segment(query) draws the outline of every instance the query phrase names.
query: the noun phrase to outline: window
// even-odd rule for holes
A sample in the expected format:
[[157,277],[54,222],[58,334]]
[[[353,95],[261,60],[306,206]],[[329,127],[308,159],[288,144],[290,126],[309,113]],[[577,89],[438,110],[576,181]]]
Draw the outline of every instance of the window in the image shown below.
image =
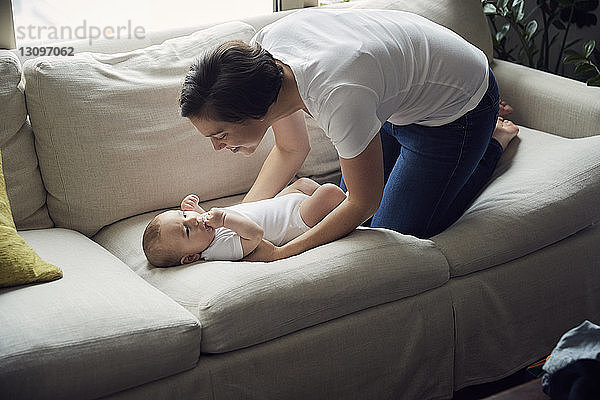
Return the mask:
[[103,37],[118,38],[122,35],[140,35],[152,31],[195,26],[243,18],[273,12],[274,0],[13,0],[14,27],[17,46],[36,44],[44,44],[60,41],[95,37],[99,38]]

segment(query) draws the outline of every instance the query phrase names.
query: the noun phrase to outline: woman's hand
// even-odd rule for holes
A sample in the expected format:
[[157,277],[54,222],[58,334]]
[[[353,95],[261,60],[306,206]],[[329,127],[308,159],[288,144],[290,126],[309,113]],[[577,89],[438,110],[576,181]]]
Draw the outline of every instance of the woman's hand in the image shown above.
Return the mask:
[[284,254],[283,247],[279,247],[274,245],[270,242],[264,239],[262,240],[253,252],[248,255],[242,259],[242,261],[263,262],[267,262],[274,261],[288,257]]

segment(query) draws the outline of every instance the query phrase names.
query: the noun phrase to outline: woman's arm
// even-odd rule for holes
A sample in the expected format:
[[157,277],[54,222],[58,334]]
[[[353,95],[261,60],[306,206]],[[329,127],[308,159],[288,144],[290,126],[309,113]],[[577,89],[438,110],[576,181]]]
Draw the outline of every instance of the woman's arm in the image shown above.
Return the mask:
[[304,251],[335,240],[349,233],[375,213],[379,206],[383,193],[384,183],[383,160],[380,137],[378,133],[361,154],[351,159],[340,158],[341,168],[348,191],[348,196],[344,201],[320,222],[308,231],[281,247],[261,247],[261,254],[251,254],[248,259],[252,261],[271,261],[295,255]]
[[303,163],[310,150],[309,140],[304,117],[304,112],[300,110],[275,122],[272,126],[275,138],[275,144],[269,155],[265,161],[254,184],[243,200],[243,202],[250,202],[274,197],[278,193],[289,183]]
[[229,213],[221,209],[213,208],[205,215],[205,224],[215,229],[222,227],[228,228],[238,234],[241,240],[241,244],[244,257],[256,249],[263,239],[264,231],[262,227],[250,219],[234,213]]

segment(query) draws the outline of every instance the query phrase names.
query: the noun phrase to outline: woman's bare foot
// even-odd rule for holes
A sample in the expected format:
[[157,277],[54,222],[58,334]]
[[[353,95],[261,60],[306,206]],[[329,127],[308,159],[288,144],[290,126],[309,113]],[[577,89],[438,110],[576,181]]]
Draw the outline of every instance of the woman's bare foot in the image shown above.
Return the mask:
[[498,117],[497,123],[493,133],[492,137],[498,141],[504,150],[505,150],[514,137],[516,137],[520,129],[511,121],[505,120],[501,117]]
[[514,109],[508,104],[504,101],[500,101],[499,108],[499,115],[503,117],[512,114],[514,111]]

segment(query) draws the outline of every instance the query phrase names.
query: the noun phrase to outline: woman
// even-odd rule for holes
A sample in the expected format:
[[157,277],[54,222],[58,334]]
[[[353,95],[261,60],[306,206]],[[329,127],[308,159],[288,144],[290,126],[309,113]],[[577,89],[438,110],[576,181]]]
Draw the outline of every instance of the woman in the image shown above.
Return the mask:
[[187,74],[180,98],[182,116],[188,117],[197,130],[212,141],[215,150],[228,149],[235,153],[252,154],[271,125],[276,142],[244,202],[272,197],[288,184],[303,163],[310,149],[303,113],[312,115],[330,138],[338,153],[343,178],[341,185],[348,193],[347,199],[322,221],[307,232],[282,247],[263,244],[252,259],[266,261],[284,258],[342,237],[370,218],[372,227],[383,227],[420,237],[431,237],[454,223],[489,179],[504,149],[519,130],[515,125],[498,117],[499,102],[497,85],[483,53],[453,32],[417,15],[391,10],[334,10],[312,9],[296,12],[258,31],[249,46],[241,42],[228,42],[199,58]]

